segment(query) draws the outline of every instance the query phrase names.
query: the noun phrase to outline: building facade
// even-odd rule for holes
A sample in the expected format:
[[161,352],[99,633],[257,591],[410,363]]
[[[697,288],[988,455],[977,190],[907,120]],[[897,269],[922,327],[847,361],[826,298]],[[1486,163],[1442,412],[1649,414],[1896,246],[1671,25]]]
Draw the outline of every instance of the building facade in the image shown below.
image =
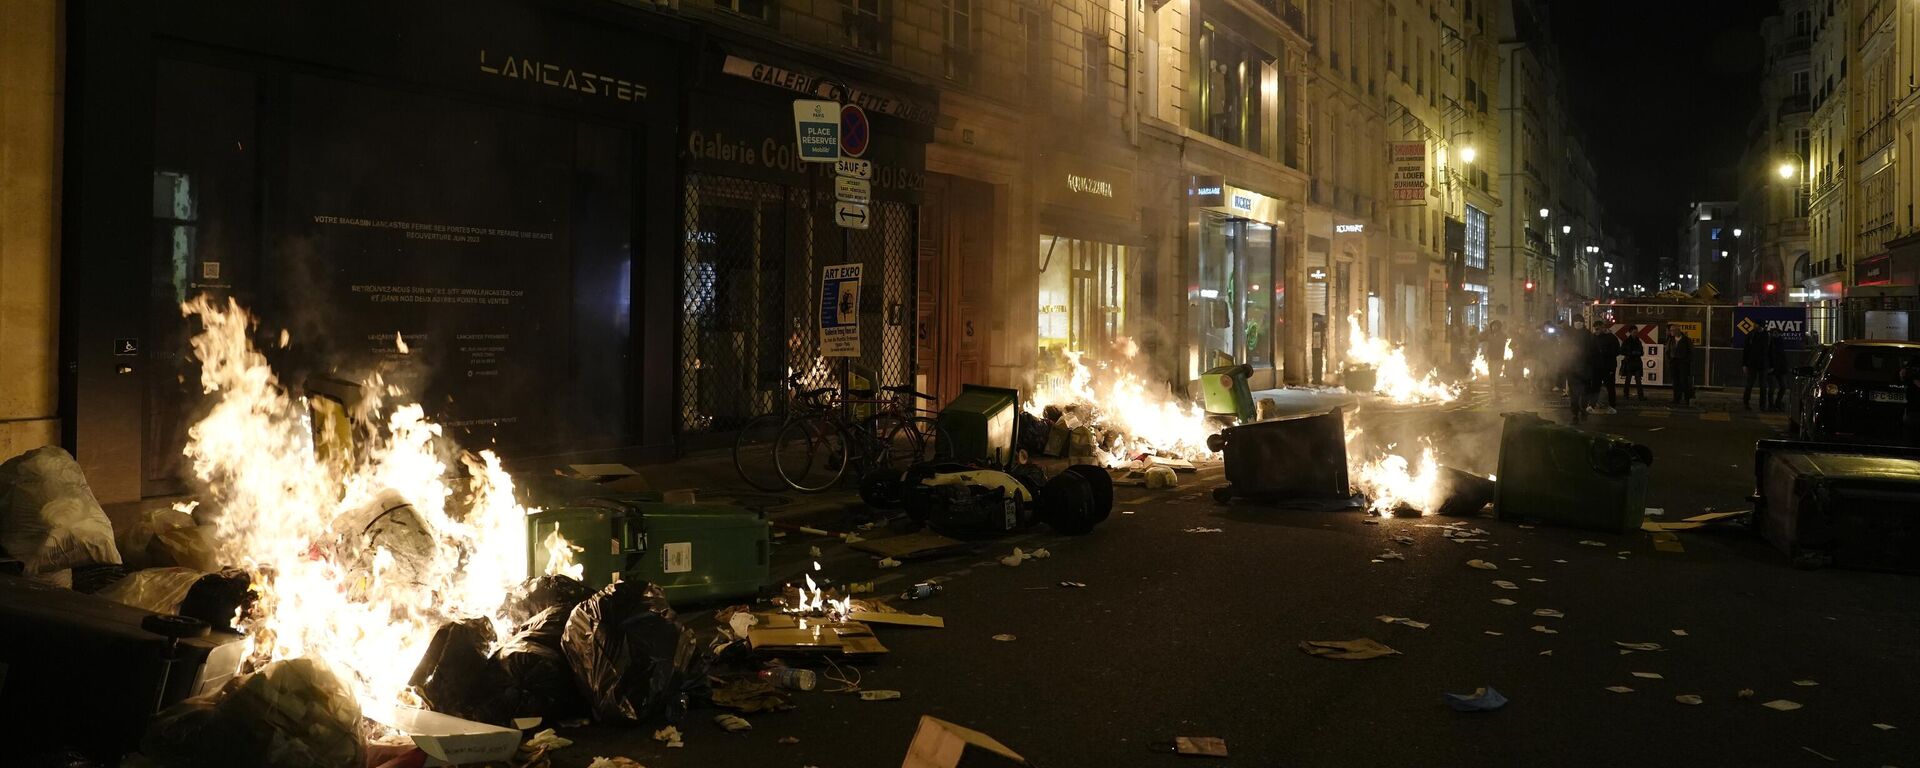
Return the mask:
[[1823,301],[1822,289],[1803,285],[1810,279],[1817,283],[1816,269],[1826,269],[1812,258],[1809,221],[1811,181],[1800,167],[1811,152],[1813,10],[1803,0],[1787,0],[1781,4],[1781,13],[1762,22],[1765,57],[1758,110],[1748,127],[1749,141],[1738,170],[1740,211],[1746,228],[1735,242],[1733,272],[1725,287],[1748,303],[1807,303]]

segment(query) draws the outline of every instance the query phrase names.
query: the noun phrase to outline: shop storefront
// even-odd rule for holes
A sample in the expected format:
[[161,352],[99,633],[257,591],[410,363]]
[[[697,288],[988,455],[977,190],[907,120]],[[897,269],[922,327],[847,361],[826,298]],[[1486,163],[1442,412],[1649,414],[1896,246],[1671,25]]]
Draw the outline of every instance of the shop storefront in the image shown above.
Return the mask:
[[[181,316],[180,303],[197,295],[237,300],[259,318],[264,335],[285,327],[292,344],[271,353],[282,381],[297,389],[315,375],[357,379],[378,370],[465,444],[495,446],[506,455],[672,445],[664,397],[671,351],[671,306],[648,288],[672,280],[673,152],[684,33],[657,17],[604,4],[345,0],[328,3],[157,6],[79,5],[70,20],[72,70],[65,263],[67,441],[104,502],[179,491],[185,430],[203,402],[187,343],[199,323]],[[434,30],[399,42],[391,29]]]
[[1039,368],[1043,376],[1064,373],[1067,353],[1080,353],[1097,360],[1124,358],[1137,346],[1133,316],[1140,295],[1151,291],[1135,198],[1133,169],[1064,152],[1043,153],[1040,174],[1035,181],[1038,206],[1038,240],[1036,244]]
[[1187,378],[1195,381],[1206,369],[1243,362],[1253,369],[1251,384],[1256,390],[1278,386],[1282,376],[1282,351],[1286,330],[1286,228],[1278,199],[1228,184],[1219,176],[1194,176],[1188,190],[1194,264],[1188,292],[1189,346],[1187,353]]
[[[792,51],[771,51],[719,39],[703,50],[689,95],[683,146],[687,170],[682,188],[684,216],[679,246],[680,307],[676,429],[686,443],[719,441],[754,416],[782,406],[789,374],[800,373],[806,387],[828,386],[839,380],[839,360],[820,357],[816,292],[823,266],[847,263],[863,264],[860,300],[860,355],[850,360],[854,372],[883,385],[913,382],[917,208],[925,184],[924,153],[936,111],[932,96],[902,84],[870,84]],[[833,163],[801,163],[795,149],[792,105],[795,98],[819,98],[864,105],[871,124],[871,142],[863,157],[872,163],[871,201],[865,230],[837,225]]]

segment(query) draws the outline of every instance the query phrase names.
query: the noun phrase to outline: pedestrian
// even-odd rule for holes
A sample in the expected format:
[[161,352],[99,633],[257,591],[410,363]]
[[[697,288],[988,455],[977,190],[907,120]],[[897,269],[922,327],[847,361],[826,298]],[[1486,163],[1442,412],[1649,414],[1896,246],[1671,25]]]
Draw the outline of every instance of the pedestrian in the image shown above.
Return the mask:
[[1694,396],[1693,385],[1692,359],[1694,347],[1691,337],[1685,333],[1673,334],[1669,328],[1670,339],[1667,351],[1667,376],[1673,387],[1673,401],[1676,406],[1690,407]]
[[[1593,410],[1598,413],[1617,414],[1617,404],[1615,376],[1620,350],[1620,339],[1606,326],[1597,324],[1592,339],[1591,355],[1588,364],[1592,371],[1592,380],[1588,383],[1592,389]],[[1606,391],[1607,399],[1604,411],[1598,402],[1599,390],[1603,385]]]
[[1778,335],[1770,335],[1770,342],[1768,348],[1768,365],[1773,387],[1771,402],[1768,409],[1775,411],[1785,411],[1786,385],[1789,374],[1789,367],[1785,339]]
[[1632,399],[1635,383],[1639,385],[1639,400],[1646,401],[1644,374],[1645,370],[1644,358],[1645,354],[1645,347],[1634,325],[1626,325],[1627,337],[1621,344],[1621,355],[1619,367],[1619,373],[1624,382],[1625,394]]
[[1501,321],[1495,320],[1490,322],[1480,337],[1480,353],[1487,363],[1489,375],[1489,390],[1491,400],[1498,401],[1500,381],[1505,373],[1505,363],[1504,354],[1507,342],[1507,338]]
[[1752,410],[1751,399],[1756,382],[1760,387],[1762,407],[1765,408],[1769,399],[1770,379],[1768,375],[1771,336],[1763,326],[1746,335],[1744,348],[1742,354],[1742,364],[1745,375],[1745,387],[1743,391],[1743,410]]

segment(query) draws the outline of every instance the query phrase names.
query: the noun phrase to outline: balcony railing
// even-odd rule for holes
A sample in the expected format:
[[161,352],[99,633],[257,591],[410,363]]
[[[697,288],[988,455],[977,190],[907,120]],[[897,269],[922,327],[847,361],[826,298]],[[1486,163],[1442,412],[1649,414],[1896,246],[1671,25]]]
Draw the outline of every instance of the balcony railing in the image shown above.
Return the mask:
[[1777,110],[1777,115],[1782,116],[1810,111],[1810,99],[1807,93],[1789,95],[1781,100]]
[[1312,39],[1313,37],[1307,26],[1304,12],[1294,0],[1255,0],[1259,6],[1287,25],[1295,32],[1305,38]]

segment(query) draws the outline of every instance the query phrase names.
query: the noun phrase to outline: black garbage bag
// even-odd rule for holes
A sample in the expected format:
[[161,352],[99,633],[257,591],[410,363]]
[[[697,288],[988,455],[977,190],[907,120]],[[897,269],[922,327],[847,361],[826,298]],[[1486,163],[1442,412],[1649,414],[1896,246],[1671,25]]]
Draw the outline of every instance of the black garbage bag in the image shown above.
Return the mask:
[[579,580],[563,575],[546,575],[530,579],[523,583],[509,594],[504,604],[507,617],[517,624],[525,623],[535,616],[550,608],[561,607],[563,614],[593,594],[591,590]]
[[193,583],[175,613],[203,621],[218,631],[235,631],[231,624],[237,615],[242,615],[251,610],[256,596],[251,590],[251,575],[245,571],[237,569],[225,569],[218,572],[206,574]]
[[504,710],[503,693],[508,687],[507,674],[490,659],[489,651],[495,640],[493,629],[485,619],[473,618],[444,624],[434,634],[410,681],[415,693],[434,711],[481,722],[504,724],[510,719]]
[[325,664],[311,657],[273,662],[233,684],[228,693],[218,693],[181,702],[155,716],[141,741],[141,752],[163,768],[225,768],[242,765],[263,768],[337,768],[363,765],[365,748],[361,733],[361,710],[349,689]]
[[660,588],[645,581],[626,581],[612,584],[576,606],[570,615],[561,640],[563,650],[596,719],[609,722],[677,720],[685,713],[687,690],[700,684],[690,676],[705,677],[694,634],[679,623]]
[[562,651],[562,637],[572,608],[555,607],[544,610],[527,622],[495,652],[494,661],[504,674],[507,681],[500,707],[509,718],[540,717],[549,721],[571,719],[586,714],[588,708],[575,683],[572,669]]

